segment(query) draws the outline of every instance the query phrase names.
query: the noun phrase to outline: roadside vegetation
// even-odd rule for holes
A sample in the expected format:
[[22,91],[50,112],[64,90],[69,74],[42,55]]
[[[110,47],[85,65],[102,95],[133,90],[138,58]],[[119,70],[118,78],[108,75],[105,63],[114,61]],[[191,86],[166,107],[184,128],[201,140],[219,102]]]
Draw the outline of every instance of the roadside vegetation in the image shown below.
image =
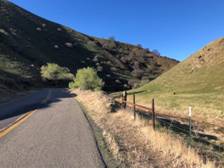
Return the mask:
[[133,167],[144,168],[142,167],[175,168],[183,167],[190,168],[211,168],[215,167],[213,163],[207,162],[207,164],[203,164],[203,161],[194,149],[191,148],[186,145],[181,137],[171,134],[165,130],[154,131],[151,125],[145,124],[145,122],[139,118],[135,122],[132,114],[127,111],[123,110],[119,110],[114,113],[111,113],[111,99],[107,96],[100,92],[83,91],[79,90],[74,91],[77,95],[77,99],[84,105],[87,110],[88,114],[99,128],[103,130],[103,134],[104,138],[109,150],[113,155],[120,163],[120,167]]
[[104,83],[101,78],[97,75],[97,71],[92,68],[88,67],[78,70],[78,71],[73,81],[69,83],[69,87],[70,89],[79,88],[82,90],[101,90],[104,84]]
[[185,117],[187,116],[187,110],[189,106],[193,106],[193,119],[200,121],[205,121],[222,125],[224,118],[224,105],[223,101],[224,97],[224,79],[223,75],[224,71],[224,55],[223,57],[224,50],[223,46],[224,42],[223,38],[215,41],[209,44],[194,54],[186,60],[182,62],[167,72],[160,76],[155,80],[133,91],[134,92],[139,92],[136,96],[139,104],[149,105],[153,97],[154,99],[155,97],[158,111]]
[[[209,158],[214,158],[219,162],[223,163],[224,127],[223,128],[224,116],[224,105],[223,101],[224,97],[224,80],[223,76],[224,70],[224,55],[223,57],[224,49],[223,47],[224,41],[223,37],[209,44],[194,54],[190,57],[159,77],[153,81],[137,89],[129,91],[129,93],[136,93],[136,103],[150,107],[152,99],[154,98],[156,103],[156,112],[170,116],[176,116],[178,121],[182,122],[180,118],[188,118],[188,108],[192,106],[192,118],[195,122],[193,126],[197,132],[202,133],[216,137],[216,139],[201,137],[199,141],[195,140],[193,144],[196,148],[200,148],[201,151],[204,151]],[[132,102],[132,98],[131,95],[128,101]]]
[[69,81],[73,80],[74,76],[73,75],[68,68],[62,67],[56,64],[52,63],[48,63],[47,65],[43,65],[41,68],[41,76],[43,79],[44,80],[53,81],[57,81],[62,80]]

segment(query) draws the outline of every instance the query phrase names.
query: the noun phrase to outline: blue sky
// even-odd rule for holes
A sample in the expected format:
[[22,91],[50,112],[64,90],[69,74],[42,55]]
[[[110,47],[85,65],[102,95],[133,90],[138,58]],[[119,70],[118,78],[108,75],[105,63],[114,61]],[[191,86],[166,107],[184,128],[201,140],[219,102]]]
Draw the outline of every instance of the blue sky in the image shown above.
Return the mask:
[[224,36],[224,0],[63,0],[11,0],[15,3],[28,10],[29,10],[38,15],[48,19],[71,27],[78,31],[94,36],[107,38],[108,37],[114,36],[117,40],[134,44],[142,44],[143,47],[151,49],[157,49],[164,55],[180,60],[184,59],[211,41]]

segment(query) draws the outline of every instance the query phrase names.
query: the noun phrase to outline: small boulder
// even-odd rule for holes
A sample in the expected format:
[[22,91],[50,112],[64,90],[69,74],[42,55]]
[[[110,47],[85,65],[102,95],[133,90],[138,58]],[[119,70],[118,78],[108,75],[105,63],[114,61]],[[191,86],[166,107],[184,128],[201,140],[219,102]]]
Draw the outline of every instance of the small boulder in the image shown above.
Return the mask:
[[121,83],[120,80],[116,79],[118,80],[115,80],[116,83]]
[[110,78],[112,76],[109,74],[107,74],[106,77]]
[[16,29],[12,28],[10,28],[10,30],[11,34],[16,35],[17,35],[16,31],[18,31]]
[[4,34],[4,35],[8,36],[8,34],[4,29],[0,29],[0,33]]
[[39,27],[37,27],[36,30],[40,32],[43,30]]
[[73,47],[73,44],[69,42],[66,42],[65,45],[66,47],[71,48]]
[[97,66],[97,71],[100,72],[104,69],[103,68],[102,66]]
[[45,22],[44,24],[43,22],[42,27],[45,28],[46,26]]
[[54,45],[54,48],[57,49],[60,47],[58,45]]
[[57,28],[57,31],[61,32],[63,30],[60,28],[61,27]]

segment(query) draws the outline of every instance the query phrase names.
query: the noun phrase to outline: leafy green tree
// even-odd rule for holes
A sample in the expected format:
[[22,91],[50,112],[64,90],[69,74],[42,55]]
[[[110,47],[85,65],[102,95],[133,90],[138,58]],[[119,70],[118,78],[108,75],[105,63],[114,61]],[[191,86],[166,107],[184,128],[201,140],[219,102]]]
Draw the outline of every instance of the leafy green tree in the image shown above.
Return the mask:
[[74,76],[73,75],[68,68],[59,66],[59,65],[52,63],[48,63],[47,65],[43,65],[41,68],[41,77],[45,80],[73,80]]
[[69,88],[73,89],[74,88],[79,88],[83,90],[101,90],[104,84],[104,83],[97,74],[97,72],[92,68],[88,67],[86,68],[85,68],[78,70],[76,75],[74,81],[69,83]]

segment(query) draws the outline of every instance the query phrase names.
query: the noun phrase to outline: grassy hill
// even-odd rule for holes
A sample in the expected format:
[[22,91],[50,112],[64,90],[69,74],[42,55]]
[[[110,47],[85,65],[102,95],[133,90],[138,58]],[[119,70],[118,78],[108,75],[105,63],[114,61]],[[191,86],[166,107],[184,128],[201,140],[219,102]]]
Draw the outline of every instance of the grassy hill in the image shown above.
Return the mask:
[[40,68],[43,64],[50,63],[55,63],[67,67],[74,73],[80,68],[89,66],[97,69],[99,75],[106,83],[104,90],[116,91],[118,90],[129,89],[134,86],[138,85],[144,81],[146,82],[152,80],[178,63],[176,60],[173,60],[166,57],[162,57],[154,53],[139,46],[136,46],[119,42],[112,39],[102,39],[86,35],[59,24],[41,18],[5,0],[0,0],[0,93],[7,93],[11,90],[23,89],[28,87],[41,85],[40,72]]
[[156,98],[158,110],[165,112],[171,113],[175,113],[179,115],[187,116],[187,110],[188,106],[192,106],[194,110],[193,111],[194,116],[200,119],[205,120],[203,119],[209,120],[213,122],[218,122],[221,118],[224,119],[224,102],[223,104],[224,96],[224,37],[209,44],[194,54],[184,61],[174,67],[170,70],[151,82],[138,89],[138,90],[145,91],[137,95],[138,101],[144,104],[149,104],[152,97]]

